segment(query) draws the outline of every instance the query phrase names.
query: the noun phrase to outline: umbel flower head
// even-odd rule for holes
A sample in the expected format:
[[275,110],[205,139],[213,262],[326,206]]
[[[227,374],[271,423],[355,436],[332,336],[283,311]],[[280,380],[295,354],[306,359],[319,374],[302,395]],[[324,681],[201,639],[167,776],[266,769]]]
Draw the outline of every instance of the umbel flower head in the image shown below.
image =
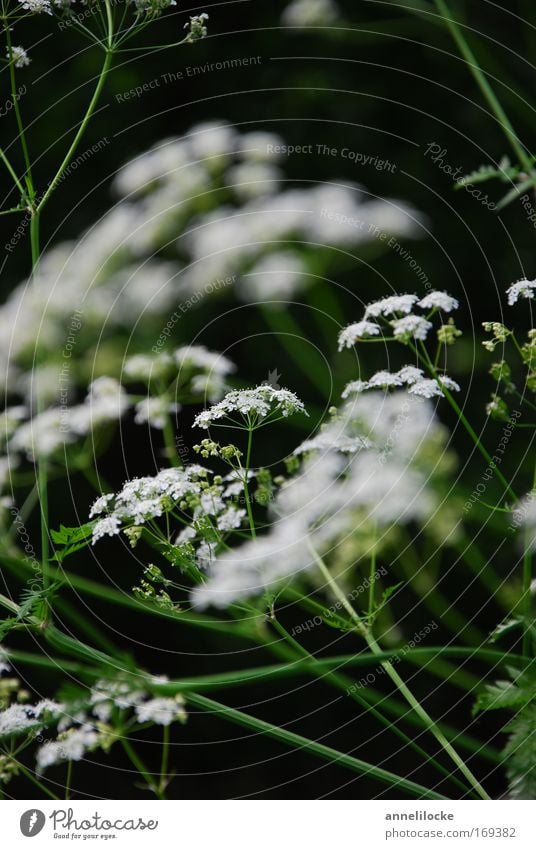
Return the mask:
[[518,300],[521,297],[528,299],[533,299],[536,291],[536,279],[531,281],[524,279],[511,285],[507,290],[508,302],[510,306],[514,305]]
[[245,419],[249,426],[256,426],[260,421],[272,416],[285,418],[295,413],[301,413],[308,415],[302,402],[294,393],[287,389],[277,389],[267,384],[263,384],[252,389],[234,390],[230,392],[217,404],[199,414],[194,421],[194,426],[205,428],[221,423],[225,419],[237,422],[233,415],[237,414]]
[[208,33],[206,22],[210,16],[206,13],[201,13],[200,15],[190,16],[190,20],[185,24],[184,29],[188,30],[186,40],[191,43],[206,37]]
[[[406,344],[411,339],[425,341],[433,325],[428,319],[438,311],[449,313],[460,306],[456,298],[443,291],[431,291],[421,300],[414,294],[392,295],[371,303],[367,306],[362,320],[350,324],[339,333],[339,350],[352,347],[357,341],[365,341],[371,337],[380,335],[381,329],[390,330],[395,339]],[[417,307],[425,311],[425,316],[411,312]],[[379,320],[371,322],[371,318]]]
[[11,49],[7,48],[6,52],[8,60],[12,61],[16,68],[22,68],[29,65],[31,61],[27,54],[26,50],[21,46],[12,46]]
[[32,13],[36,14],[40,14],[45,13],[51,15],[52,11],[51,7],[50,0],[19,0],[19,2],[22,6],[22,8]]

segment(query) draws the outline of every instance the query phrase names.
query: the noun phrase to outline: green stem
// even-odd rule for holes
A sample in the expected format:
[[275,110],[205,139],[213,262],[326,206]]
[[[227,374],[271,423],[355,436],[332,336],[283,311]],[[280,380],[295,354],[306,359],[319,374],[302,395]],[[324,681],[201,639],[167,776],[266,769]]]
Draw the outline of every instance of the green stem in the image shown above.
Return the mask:
[[163,800],[166,798],[151,776],[142,760],[125,736],[121,738],[121,743],[127,755],[140,774],[142,775],[150,789],[154,792],[158,799]]
[[[478,450],[490,465],[493,463],[493,459],[481,441],[477,434],[452,395],[448,388],[442,383],[441,378],[430,359],[424,344],[421,343],[421,351],[425,365],[438,384],[445,397],[456,414]],[[495,465],[494,473],[504,486],[505,490],[514,500],[518,500],[517,496],[506,479]],[[410,349],[418,356],[417,349],[409,342]]]
[[15,115],[26,169],[25,180],[27,186],[29,199],[32,201],[35,193],[33,185],[31,163],[21,114],[16,89],[16,79],[15,66],[12,54],[12,44],[10,27],[6,25],[5,28],[8,52],[11,92]]
[[72,775],[73,763],[70,759],[67,764],[67,773],[65,787],[65,795],[64,797],[66,801],[70,799],[70,790]]
[[393,788],[404,790],[416,798],[439,799],[446,799],[442,795],[417,783],[347,754],[340,752],[317,741],[312,740],[252,716],[241,711],[195,693],[190,693],[187,697],[188,702],[207,711],[214,713],[231,722],[269,736],[298,750],[307,752],[332,764],[344,767],[358,774],[372,777]]
[[[98,81],[87,109],[86,113],[74,138],[66,154],[48,188],[37,205],[36,211],[40,213],[57,187],[65,170],[69,164],[85,132],[96,107],[112,64],[113,58],[113,51],[109,46],[105,54],[105,59],[101,69]],[[112,33],[108,33],[108,37],[109,45]],[[108,11],[109,3],[107,0],[106,5]]]
[[59,800],[59,797],[51,791],[40,781],[36,778],[32,771],[26,768],[20,761],[16,761],[19,768],[28,780],[41,790],[45,795],[54,800]]
[[170,742],[170,725],[164,725],[163,728],[162,751],[161,768],[160,772],[161,772],[159,787],[161,793],[164,793],[167,786]]
[[243,484],[244,488],[244,494],[246,502],[246,506],[251,533],[252,538],[256,539],[256,531],[248,485],[248,477],[250,466],[253,430],[251,426],[248,429],[248,439],[246,457],[246,462],[244,472],[244,480]]
[[434,0],[435,5],[452,36],[472,75],[505,134],[520,163],[526,172],[530,174],[533,168],[530,158],[521,143],[512,125],[482,70],[473,52],[469,46],[458,24],[452,17],[445,0]]
[[[489,799],[489,796],[462,759],[433,720],[408,688],[389,661],[381,660],[382,667],[417,715],[423,722],[471,785],[482,799]],[[343,593],[316,551],[311,549],[320,571],[327,583],[356,624],[357,630],[366,641],[373,654],[378,655],[382,650],[374,638],[370,628],[366,627]]]
[[295,649],[295,653],[309,660],[313,669],[317,672],[318,681],[326,681],[347,695],[375,718],[386,728],[392,732],[423,759],[423,762],[431,764],[444,776],[453,780],[456,785],[466,793],[467,787],[460,780],[434,758],[427,753],[421,746],[407,735],[394,723],[386,717],[376,708],[367,701],[353,685],[352,679],[317,664],[315,656],[311,654],[296,641],[291,636],[275,617],[271,622],[278,633]]
[[24,201],[28,202],[26,191],[22,185],[2,148],[0,148],[0,158],[4,163],[16,186],[19,190]]

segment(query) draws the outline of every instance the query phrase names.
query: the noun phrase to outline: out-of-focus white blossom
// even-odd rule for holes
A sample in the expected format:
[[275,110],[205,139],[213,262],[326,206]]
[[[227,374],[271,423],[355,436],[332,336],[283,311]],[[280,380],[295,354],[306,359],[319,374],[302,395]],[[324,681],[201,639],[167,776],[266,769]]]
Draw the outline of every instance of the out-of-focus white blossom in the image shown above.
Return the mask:
[[528,299],[533,299],[536,291],[536,280],[523,279],[511,285],[507,291],[508,301],[509,305],[514,305],[520,297]]
[[337,20],[339,16],[339,8],[333,0],[293,0],[285,9],[281,17],[282,23],[288,26],[320,26],[330,24]]

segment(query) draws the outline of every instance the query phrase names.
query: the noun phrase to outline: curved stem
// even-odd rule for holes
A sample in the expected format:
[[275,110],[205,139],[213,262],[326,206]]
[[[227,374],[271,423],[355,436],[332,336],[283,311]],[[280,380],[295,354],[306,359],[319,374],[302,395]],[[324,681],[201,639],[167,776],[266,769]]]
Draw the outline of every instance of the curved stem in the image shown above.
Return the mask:
[[452,17],[445,0],[434,0],[435,5],[458,48],[483,95],[495,116],[524,170],[530,174],[533,168],[531,160],[521,143],[510,121],[481,68],[462,31],[457,22]]
[[289,744],[295,749],[307,752],[332,764],[345,767],[359,774],[372,777],[391,787],[403,790],[418,798],[443,799],[447,798],[417,783],[344,753],[340,752],[317,741],[308,739],[286,729],[277,726],[198,694],[190,693],[187,697],[187,701],[203,709],[214,713],[226,720],[272,737],[281,742]]
[[[436,724],[410,690],[389,661],[381,660],[381,666],[412,708],[468,781],[473,788],[482,799],[490,798],[476,778]],[[373,654],[378,655],[383,651],[376,641],[370,628],[365,625],[331,575],[325,564],[314,548],[311,547],[311,551],[326,582],[356,624],[356,629],[364,638]]]
[[112,64],[114,52],[112,49],[107,49],[105,55],[105,59],[100,73],[99,78],[85,115],[75,136],[65,156],[49,186],[36,207],[36,211],[40,213],[48,201],[60,182],[64,171],[69,164],[85,132],[99,100],[104,85]]
[[16,88],[16,78],[15,65],[12,52],[12,47],[11,32],[9,26],[5,24],[6,40],[8,53],[11,93],[16,121],[26,170],[25,179],[28,191],[29,199],[33,200],[35,193],[33,185],[31,163],[25,133],[24,126],[19,106]]
[[248,485],[248,476],[250,467],[250,463],[252,446],[252,439],[253,431],[250,425],[248,429],[248,439],[246,457],[246,462],[244,472],[244,482],[243,482],[247,513],[250,526],[251,534],[252,538],[256,539],[256,531]]

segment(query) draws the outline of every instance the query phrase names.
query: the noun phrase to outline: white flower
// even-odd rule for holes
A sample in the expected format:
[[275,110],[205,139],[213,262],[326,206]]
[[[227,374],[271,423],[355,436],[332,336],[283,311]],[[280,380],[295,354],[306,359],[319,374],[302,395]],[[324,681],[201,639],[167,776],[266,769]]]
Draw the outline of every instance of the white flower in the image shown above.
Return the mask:
[[339,351],[346,347],[349,348],[359,339],[379,335],[381,328],[377,323],[364,320],[351,324],[341,331],[338,338]]
[[423,378],[423,373],[422,369],[412,366],[408,365],[403,367],[399,370],[398,375],[404,384],[410,385],[415,382]]
[[199,414],[194,421],[194,426],[207,428],[212,424],[229,417],[234,413],[238,413],[256,423],[260,420],[266,418],[270,413],[279,412],[284,418],[298,412],[307,415],[304,405],[294,393],[286,389],[276,389],[269,385],[264,384],[252,389],[234,390],[229,393],[217,404]]
[[26,51],[23,47],[19,46],[13,46],[10,51],[8,47],[6,51],[7,58],[12,60],[17,68],[22,68],[29,65],[31,60],[28,56]]
[[351,436],[346,433],[344,423],[335,422],[324,429],[316,436],[303,442],[292,452],[297,456],[313,451],[319,451],[323,452],[332,451],[339,451],[343,453],[354,454],[358,452],[372,447],[373,443],[367,438],[360,436]]
[[232,373],[236,370],[235,364],[221,353],[211,351],[204,346],[200,345],[195,345],[191,346],[184,346],[173,351],[173,358],[180,372],[190,369],[197,369],[222,376],[226,376]]
[[151,426],[157,429],[163,430],[166,424],[168,414],[176,413],[180,409],[180,405],[169,402],[166,398],[158,397],[149,397],[135,404],[135,416],[134,420],[136,424],[143,424],[147,423]]
[[520,296],[529,299],[533,299],[536,288],[536,280],[529,281],[526,278],[511,285],[507,291],[509,305],[514,305],[518,300]]
[[347,399],[351,394],[358,394],[366,390],[369,386],[367,381],[355,380],[348,383],[344,389],[341,396],[343,399]]
[[37,722],[35,718],[28,709],[28,707],[20,704],[14,704],[0,712],[0,737],[10,734],[15,733],[29,729],[35,726]]
[[128,395],[118,381],[114,378],[103,376],[98,378],[90,384],[88,394],[83,404],[68,409],[67,423],[70,430],[78,435],[84,435],[91,432],[96,426],[112,421],[119,420],[129,405]]
[[116,515],[110,515],[98,520],[93,528],[92,537],[92,543],[94,544],[100,539],[105,536],[113,536],[119,534],[121,527],[121,521]]
[[262,593],[264,589],[280,579],[312,566],[314,561],[305,544],[303,530],[298,523],[289,520],[278,523],[269,534],[254,541],[248,541],[236,549],[223,553],[210,565],[209,580],[193,589],[191,598],[194,607],[201,609],[211,605],[218,608],[225,608],[233,601]]
[[392,373],[385,370],[381,370],[373,375],[373,376],[367,383],[367,389],[399,387],[403,385],[404,381],[399,373]]
[[459,301],[445,292],[437,291],[432,291],[426,295],[423,299],[418,302],[418,306],[424,309],[439,309],[445,312],[450,312],[459,307]]
[[84,756],[87,750],[95,746],[99,740],[99,736],[91,725],[85,725],[80,728],[71,729],[61,735],[61,739],[47,742],[37,750],[36,758],[38,771],[42,772],[48,767],[67,761],[80,761]]
[[201,13],[200,15],[190,16],[190,20],[183,27],[189,31],[186,37],[186,41],[193,42],[205,38],[208,32],[206,25],[206,22],[209,17],[207,13]]
[[536,551],[536,491],[531,491],[524,496],[518,503],[512,514],[512,527],[519,529],[523,529],[523,543],[525,547],[532,551]]
[[109,503],[114,497],[113,493],[107,493],[109,494],[104,494],[98,497],[93,504],[90,510],[89,517],[92,518],[97,515],[106,511]]
[[[428,398],[436,396],[444,397],[438,382],[434,379],[425,379],[422,369],[408,365],[403,367],[397,372],[392,373],[384,370],[378,372],[368,381],[359,380],[350,382],[345,388],[342,394],[343,399],[353,394],[359,394],[371,389],[383,389],[407,386],[410,394]],[[461,387],[447,375],[443,375],[439,378],[447,389],[459,391]]]
[[184,720],[186,716],[184,708],[184,700],[179,695],[174,698],[162,697],[157,697],[136,706],[135,711],[137,719],[140,723],[153,722],[158,725],[167,726],[177,719]]
[[71,442],[76,438],[69,428],[68,411],[64,411],[58,408],[52,408],[37,415],[28,422],[19,426],[10,442],[10,447],[15,450],[25,452],[30,459],[40,456],[48,457],[67,443]]
[[253,162],[260,162],[271,161],[281,157],[281,149],[283,142],[282,138],[274,133],[254,130],[239,137],[237,147],[243,160]]
[[369,316],[377,317],[381,315],[385,316],[397,313],[408,314],[418,300],[417,296],[413,294],[405,294],[399,295],[389,296],[368,305],[365,311],[365,319]]
[[332,23],[338,18],[339,14],[338,6],[331,0],[293,0],[285,9],[281,17],[282,23],[289,26],[320,26]]
[[252,300],[263,303],[270,308],[284,308],[285,304],[276,303],[280,299],[284,301],[290,298],[307,284],[309,279],[309,270],[307,265],[301,257],[292,251],[276,251],[263,257],[240,278],[237,289],[242,300]]
[[217,528],[223,531],[228,531],[239,528],[243,520],[246,515],[246,511],[243,509],[239,509],[233,505],[231,505],[218,516],[217,521]]
[[408,315],[390,322],[393,328],[393,332],[395,337],[407,340],[411,338],[419,340],[425,340],[429,331],[433,328],[433,324],[420,316]]
[[150,356],[143,354],[137,354],[130,357],[125,361],[123,371],[126,376],[131,379],[149,382],[152,379],[158,379],[163,377],[168,374],[172,365],[172,358],[163,351],[158,356]]
[[278,168],[268,163],[256,162],[243,162],[229,169],[226,175],[226,180],[238,198],[248,200],[269,194],[273,194],[277,189],[283,175]]
[[[434,379],[422,379],[412,384],[408,390],[410,394],[426,398],[439,397],[445,397],[438,382]],[[460,387],[455,381],[445,375],[439,377],[442,384],[449,390],[459,391]]]
[[52,8],[51,10],[50,0],[18,0],[21,4],[23,9],[27,10],[33,13],[39,14],[41,13],[52,14]]
[[91,507],[91,517],[104,512],[106,516],[98,521],[93,530],[93,544],[104,535],[117,535],[123,523],[143,524],[150,519],[160,517],[169,507],[169,501],[174,502],[181,500],[188,494],[199,494],[202,490],[198,479],[207,477],[205,470],[196,464],[192,464],[185,468],[171,468],[160,471],[156,476],[137,478],[127,482],[119,493],[100,497]]
[[43,700],[35,705],[24,705],[15,703],[0,712],[0,737],[11,734],[22,732],[43,724],[46,713],[52,716],[61,713],[64,708],[63,706],[50,700]]

